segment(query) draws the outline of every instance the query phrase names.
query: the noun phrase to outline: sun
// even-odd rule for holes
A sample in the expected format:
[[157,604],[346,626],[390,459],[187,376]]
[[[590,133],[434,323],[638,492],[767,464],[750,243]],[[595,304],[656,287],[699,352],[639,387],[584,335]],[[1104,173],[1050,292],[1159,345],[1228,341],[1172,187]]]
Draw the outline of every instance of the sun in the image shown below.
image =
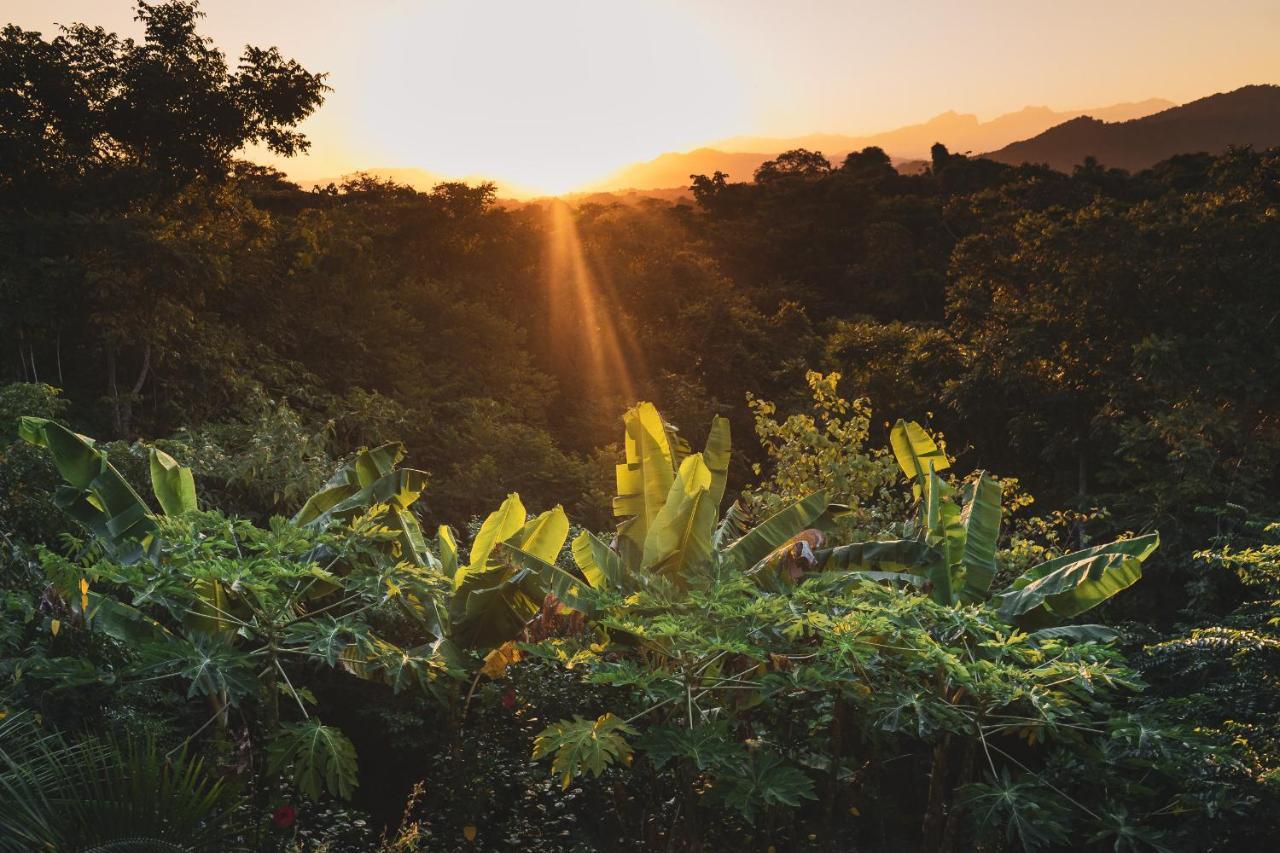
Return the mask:
[[684,10],[660,0],[639,3],[602,0],[539,0],[535,2],[448,2],[422,4],[413,14],[389,19],[359,83],[364,120],[348,130],[359,146],[387,160],[376,165],[417,166],[451,177],[487,176],[530,192],[558,193],[578,188],[629,162],[651,158],[665,151],[683,150],[742,130],[746,117],[746,92],[725,50]]

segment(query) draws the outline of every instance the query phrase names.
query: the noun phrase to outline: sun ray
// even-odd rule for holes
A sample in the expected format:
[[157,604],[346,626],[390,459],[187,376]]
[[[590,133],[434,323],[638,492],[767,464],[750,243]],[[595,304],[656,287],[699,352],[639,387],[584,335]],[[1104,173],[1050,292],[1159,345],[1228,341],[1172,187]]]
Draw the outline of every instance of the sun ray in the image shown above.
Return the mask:
[[644,366],[642,351],[603,298],[600,283],[588,262],[573,210],[566,202],[556,200],[547,204],[548,265],[547,293],[551,334],[578,364],[585,388],[592,398],[613,397],[635,400],[638,388],[638,378],[643,376]]

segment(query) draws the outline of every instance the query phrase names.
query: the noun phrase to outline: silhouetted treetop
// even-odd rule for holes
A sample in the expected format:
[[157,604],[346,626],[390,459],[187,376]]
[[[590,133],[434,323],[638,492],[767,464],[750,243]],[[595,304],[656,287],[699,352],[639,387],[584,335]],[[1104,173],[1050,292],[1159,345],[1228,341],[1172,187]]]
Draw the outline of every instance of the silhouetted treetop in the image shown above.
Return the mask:
[[12,186],[73,183],[91,173],[127,173],[172,188],[197,177],[225,178],[236,151],[256,142],[286,157],[307,149],[307,138],[293,128],[323,103],[326,75],[311,73],[273,48],[245,47],[234,70],[223,53],[196,30],[201,13],[197,2],[138,3],[136,17],[145,27],[141,42],[80,23],[62,27],[58,36],[47,40],[39,33],[8,24],[0,33],[0,160],[6,167],[0,182]]

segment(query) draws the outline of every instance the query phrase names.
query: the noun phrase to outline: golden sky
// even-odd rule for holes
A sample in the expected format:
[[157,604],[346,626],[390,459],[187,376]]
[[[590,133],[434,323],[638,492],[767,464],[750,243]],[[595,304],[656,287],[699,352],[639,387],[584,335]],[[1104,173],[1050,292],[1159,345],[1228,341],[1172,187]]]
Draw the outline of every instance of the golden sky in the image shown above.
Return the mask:
[[[951,108],[986,119],[1031,104],[1067,109],[1160,97],[1182,102],[1249,83],[1280,82],[1280,0],[967,0],[499,0],[205,0],[203,30],[231,55],[247,43],[277,46],[312,70],[329,71],[333,94],[304,128],[314,142],[310,155],[289,162],[258,155],[301,180],[332,177],[362,168],[415,167],[450,177],[487,176],[532,192],[561,192],[595,181],[621,165],[743,134],[787,136],[816,132],[871,133],[921,121]],[[131,0],[0,0],[0,20],[47,32],[55,22],[81,21],[136,35]]]

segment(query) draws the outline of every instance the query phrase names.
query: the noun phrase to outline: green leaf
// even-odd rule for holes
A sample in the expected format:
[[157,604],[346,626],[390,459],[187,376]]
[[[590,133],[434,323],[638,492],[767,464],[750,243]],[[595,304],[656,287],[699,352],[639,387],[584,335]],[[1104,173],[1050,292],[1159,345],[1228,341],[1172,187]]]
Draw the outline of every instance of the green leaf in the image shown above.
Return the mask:
[[724,794],[725,803],[740,812],[748,822],[753,823],[758,812],[763,808],[774,806],[800,807],[802,799],[815,800],[813,780],[802,771],[784,762],[782,758],[774,753],[757,751],[741,773],[730,776],[717,776],[717,782],[727,783],[727,789]]
[[704,463],[711,473],[710,497],[713,505],[717,510],[722,501],[727,482],[727,477],[731,456],[731,440],[730,423],[727,418],[715,416],[702,454]]
[[497,543],[508,540],[523,529],[527,514],[518,494],[510,493],[499,509],[487,517],[472,543],[468,566],[455,576],[455,586],[461,583],[463,577],[466,573],[481,571],[486,567],[490,555]]
[[629,518],[627,522],[619,526],[619,535],[627,540],[638,553],[642,548],[650,525],[665,503],[676,473],[676,463],[666,427],[652,403],[640,403],[625,414],[625,462],[616,466],[617,495],[612,503],[615,517]]
[[945,455],[924,429],[918,423],[899,420],[891,431],[890,439],[893,452],[902,470],[913,486],[913,492],[918,499],[921,493],[921,485],[929,471],[939,472],[951,466]]
[[740,571],[746,571],[797,534],[813,526],[824,514],[830,504],[825,491],[818,491],[780,511],[749,531],[723,551],[725,564]]
[[719,721],[707,725],[696,726],[692,729],[681,726],[663,725],[650,728],[637,745],[657,768],[661,768],[673,759],[688,758],[701,772],[741,768],[748,763],[748,753],[745,745],[734,739],[727,722]]
[[98,538],[110,554],[121,562],[134,562],[142,556],[143,546],[155,529],[155,521],[141,497],[108,461],[106,454],[96,449],[93,441],[46,419],[23,417],[19,423],[19,434],[28,442],[47,449],[66,484],[55,491],[54,503]]
[[377,520],[381,523],[399,532],[397,538],[403,556],[419,566],[433,565],[434,559],[427,548],[420,526],[410,508],[426,488],[427,474],[415,469],[398,469],[394,467],[404,455],[403,446],[399,442],[359,452],[352,461],[339,468],[322,489],[312,496],[293,518],[294,524],[322,529],[334,520],[349,521],[377,506],[385,506],[386,510]]
[[554,562],[560,553],[569,532],[569,522],[566,514],[561,506],[556,507],[541,514],[527,523],[513,541],[519,549],[548,562]]
[[678,583],[688,578],[690,574],[710,563],[711,555],[711,540],[716,520],[716,508],[710,494],[712,475],[700,454],[691,454],[682,462],[679,473],[671,486],[665,503],[650,525],[644,543],[640,568],[664,574]]
[[437,549],[441,563],[441,569],[446,577],[453,579],[459,567],[458,558],[459,551],[452,530],[446,525],[440,525],[437,534]]
[[960,521],[964,531],[961,563],[965,570],[963,586],[960,593],[962,599],[969,602],[981,602],[987,599],[991,582],[997,569],[996,558],[1001,519],[1000,501],[1001,489],[999,483],[981,472],[973,487],[973,493],[961,512]]
[[1031,632],[1027,639],[1034,643],[1047,640],[1064,640],[1074,642],[1086,642],[1109,643],[1115,640],[1120,635],[1119,631],[1106,626],[1093,624],[1050,627]]
[[1159,535],[1154,533],[1073,552],[1045,562],[1028,570],[1000,595],[999,610],[1001,618],[1025,627],[1051,625],[1063,619],[1071,618],[1101,603],[1141,578],[1141,564],[1159,546]]
[[589,771],[598,776],[609,766],[630,756],[633,750],[624,736],[637,734],[627,723],[610,713],[606,713],[594,721],[576,717],[572,721],[563,720],[545,728],[535,738],[533,757],[537,759],[553,756],[552,773],[560,777],[564,788],[568,788],[574,778]]
[[619,555],[593,534],[584,530],[573,542],[572,553],[575,562],[593,588],[598,590],[609,589],[626,589],[624,572]]
[[350,798],[358,784],[358,766],[355,747],[340,729],[324,725],[314,717],[301,722],[283,725],[267,745],[268,772],[276,773],[287,767],[292,768],[292,777],[299,790],[310,799],[318,799],[324,791],[344,799]]
[[190,469],[179,464],[173,457],[162,451],[151,447],[149,454],[149,463],[153,492],[165,515],[177,516],[198,510],[194,479]]
[[918,538],[857,543],[828,549],[821,549],[815,552],[815,569],[822,571],[858,570],[925,575],[934,550]]
[[579,578],[534,554],[529,553],[509,543],[502,543],[500,547],[515,564],[537,575],[544,589],[554,594],[558,600],[572,609],[588,615],[593,615],[597,608],[597,597],[592,594],[592,587]]

